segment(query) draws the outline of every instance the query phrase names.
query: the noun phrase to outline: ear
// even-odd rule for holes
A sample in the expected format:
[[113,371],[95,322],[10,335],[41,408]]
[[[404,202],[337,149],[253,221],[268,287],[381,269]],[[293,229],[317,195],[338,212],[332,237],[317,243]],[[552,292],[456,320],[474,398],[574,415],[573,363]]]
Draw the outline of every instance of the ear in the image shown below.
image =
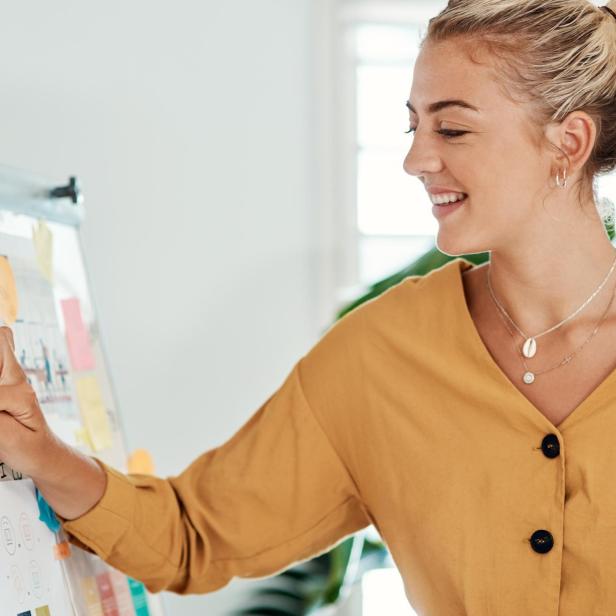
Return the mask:
[[583,111],[577,110],[570,113],[559,123],[549,124],[546,135],[549,140],[567,154],[568,159],[561,153],[555,153],[554,166],[554,171],[566,168],[568,177],[584,166],[590,155],[595,142],[597,131],[596,126],[590,115]]

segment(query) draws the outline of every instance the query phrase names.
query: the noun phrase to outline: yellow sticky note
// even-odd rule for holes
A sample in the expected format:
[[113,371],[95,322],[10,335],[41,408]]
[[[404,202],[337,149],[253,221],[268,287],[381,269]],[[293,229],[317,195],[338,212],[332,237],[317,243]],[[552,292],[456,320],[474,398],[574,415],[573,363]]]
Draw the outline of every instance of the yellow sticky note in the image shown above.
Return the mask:
[[154,466],[151,454],[146,449],[135,449],[128,459],[127,465],[129,473],[152,475],[154,474]]
[[35,247],[37,262],[40,270],[48,281],[53,282],[53,236],[50,230],[43,220],[39,220],[37,226],[33,228],[33,242]]
[[75,431],[75,437],[78,444],[87,447],[90,451],[94,451],[94,445],[91,440],[88,430],[84,427]]
[[81,579],[81,588],[86,605],[88,614],[92,616],[103,616],[102,600],[99,593],[95,578],[89,576]]
[[12,269],[6,256],[0,256],[0,317],[4,320],[7,325],[12,325],[16,320],[18,312],[18,298],[15,280]]
[[93,376],[87,376],[76,379],[75,384],[81,412],[87,433],[95,451],[106,449],[112,446],[112,435],[98,380]]

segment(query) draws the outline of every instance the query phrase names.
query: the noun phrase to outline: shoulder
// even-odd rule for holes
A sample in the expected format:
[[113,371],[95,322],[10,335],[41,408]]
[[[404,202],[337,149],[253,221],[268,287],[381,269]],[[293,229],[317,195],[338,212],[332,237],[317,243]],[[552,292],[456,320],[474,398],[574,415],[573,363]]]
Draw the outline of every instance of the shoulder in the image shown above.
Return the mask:
[[379,295],[361,304],[331,325],[308,354],[308,363],[321,366],[328,365],[354,364],[374,346],[389,341],[393,344],[404,339],[418,340],[419,337],[436,335],[451,311],[465,305],[460,303],[462,291],[461,273],[473,266],[471,262],[460,256],[423,275],[411,275],[389,288]]
[[455,314],[464,304],[460,272],[473,264],[461,258],[457,258],[425,274],[409,276],[377,296],[361,304],[333,323],[310,350],[300,359],[298,369],[303,391],[308,402],[331,434],[334,430],[332,423],[339,417],[353,418],[360,408],[364,408],[376,382],[391,384],[392,374],[403,374],[406,380],[424,360],[423,350],[427,348],[447,349],[452,346],[457,331],[464,327],[463,317],[457,319]]
[[433,321],[445,309],[450,310],[463,293],[462,274],[473,267],[473,263],[462,257],[457,257],[423,275],[411,275],[388,289],[378,296],[359,306],[355,310],[364,322],[376,326],[378,323],[408,321],[409,316],[413,315],[418,317],[431,315]]
[[298,362],[298,374],[304,396],[328,433],[338,435],[335,440],[343,439],[349,424],[366,405],[375,392],[394,388],[421,374],[426,360],[426,350],[430,351],[432,357],[441,358],[458,343],[459,336],[468,326],[460,272],[473,264],[459,257],[425,274],[409,276],[374,298],[360,305],[332,324],[316,343]]

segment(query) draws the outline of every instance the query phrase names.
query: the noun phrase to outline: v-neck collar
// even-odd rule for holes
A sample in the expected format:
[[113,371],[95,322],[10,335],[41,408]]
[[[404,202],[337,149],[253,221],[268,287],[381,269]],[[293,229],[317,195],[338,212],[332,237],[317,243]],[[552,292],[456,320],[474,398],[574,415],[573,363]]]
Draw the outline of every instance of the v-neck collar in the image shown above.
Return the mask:
[[554,432],[563,432],[573,423],[582,419],[585,414],[608,398],[612,387],[614,387],[612,396],[616,398],[616,366],[597,387],[560,422],[557,426],[526,397],[513,383],[493,358],[480,335],[470,312],[465,295],[462,273],[470,268],[475,267],[474,263],[463,257],[458,257],[444,266],[452,279],[447,280],[453,288],[454,298],[450,305],[461,315],[460,322],[465,330],[462,337],[468,336],[474,349],[481,361],[513,396],[530,412],[533,417],[541,419],[549,425]]

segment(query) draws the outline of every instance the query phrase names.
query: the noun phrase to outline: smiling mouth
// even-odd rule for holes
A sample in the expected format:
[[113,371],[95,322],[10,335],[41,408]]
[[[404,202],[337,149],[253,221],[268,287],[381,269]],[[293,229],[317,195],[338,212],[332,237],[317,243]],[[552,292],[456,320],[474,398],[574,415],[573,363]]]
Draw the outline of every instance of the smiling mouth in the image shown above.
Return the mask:
[[463,197],[464,198],[455,200],[455,201],[443,203],[433,203],[432,205],[440,207],[454,206],[460,204],[464,203],[468,198],[468,194],[464,193],[463,192]]

